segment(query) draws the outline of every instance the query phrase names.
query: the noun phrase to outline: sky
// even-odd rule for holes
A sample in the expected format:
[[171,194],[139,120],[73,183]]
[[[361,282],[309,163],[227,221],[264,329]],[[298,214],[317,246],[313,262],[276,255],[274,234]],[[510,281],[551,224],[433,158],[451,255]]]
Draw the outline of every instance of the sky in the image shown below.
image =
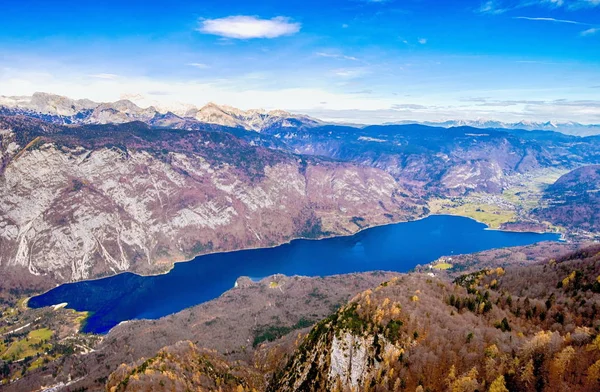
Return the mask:
[[600,0],[322,0],[274,0],[118,1],[21,0],[3,3],[0,13],[0,96],[27,95],[40,91],[99,101],[111,101],[127,98],[143,106],[152,104],[173,110],[185,103],[200,106],[209,102],[243,108],[283,109],[311,115],[327,120],[363,123],[380,123],[404,120],[431,121],[485,119],[503,121],[575,121],[583,123],[600,123]]

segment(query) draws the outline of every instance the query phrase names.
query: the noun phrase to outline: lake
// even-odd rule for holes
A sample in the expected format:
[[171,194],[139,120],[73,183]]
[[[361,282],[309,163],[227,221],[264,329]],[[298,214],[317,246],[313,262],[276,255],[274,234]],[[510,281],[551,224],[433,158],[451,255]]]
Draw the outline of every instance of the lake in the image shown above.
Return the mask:
[[297,240],[276,247],[236,251],[199,256],[189,262],[177,263],[169,273],[156,276],[141,276],[131,273],[124,273],[110,277],[61,285],[44,294],[30,299],[29,306],[35,308],[67,302],[69,308],[91,312],[83,332],[105,333],[120,322],[135,319],[156,319],[215,298],[233,286],[239,276],[258,278],[280,273],[287,275],[321,276],[378,270],[405,272],[410,270],[418,264],[425,264],[445,255],[470,253],[496,248],[526,245],[542,241],[559,241],[559,234],[522,233],[487,230],[486,226],[471,219],[457,216],[435,215],[417,221],[393,224],[366,229],[354,235],[316,240]]

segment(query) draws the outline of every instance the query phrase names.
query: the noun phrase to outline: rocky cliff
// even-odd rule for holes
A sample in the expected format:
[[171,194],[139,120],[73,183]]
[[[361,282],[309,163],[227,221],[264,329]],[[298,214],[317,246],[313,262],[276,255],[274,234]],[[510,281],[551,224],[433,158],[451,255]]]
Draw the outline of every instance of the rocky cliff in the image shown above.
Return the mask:
[[152,273],[166,271],[174,262],[191,258],[200,253],[279,244],[294,238],[353,233],[360,228],[353,222],[355,217],[364,218],[364,226],[410,219],[422,215],[422,208],[416,205],[413,198],[388,174],[378,169],[305,157],[253,146],[227,133],[218,132],[153,129],[142,123],[80,127],[58,127],[35,120],[8,116],[0,121],[0,263],[1,267],[24,266],[33,274],[50,274],[60,281],[78,280],[125,271]]

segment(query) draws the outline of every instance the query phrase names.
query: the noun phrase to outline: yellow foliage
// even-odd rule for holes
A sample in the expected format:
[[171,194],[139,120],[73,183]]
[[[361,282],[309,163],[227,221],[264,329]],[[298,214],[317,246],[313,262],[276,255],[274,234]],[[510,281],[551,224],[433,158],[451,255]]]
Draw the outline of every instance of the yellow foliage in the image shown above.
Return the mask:
[[533,361],[531,358],[526,364],[523,369],[521,373],[520,377],[523,382],[528,385],[531,384],[534,378],[534,366]]
[[526,353],[532,353],[537,350],[549,344],[552,336],[552,331],[539,331],[532,339],[525,343],[523,348]]
[[460,392],[473,391],[478,389],[479,384],[477,380],[478,372],[474,366],[466,375],[460,377],[450,384],[450,390],[453,392]]
[[575,354],[575,349],[571,346],[567,346],[557,354],[553,362],[553,366],[554,366],[559,377],[562,377],[566,369],[566,368],[573,358]]
[[600,334],[598,335],[597,335],[593,342],[586,346],[587,351],[600,351]]
[[419,301],[419,297],[415,295],[410,298],[410,299],[412,302],[416,302]]
[[478,307],[478,312],[479,314],[483,314],[485,306],[485,303],[483,302],[481,302]]
[[498,347],[494,344],[492,344],[485,349],[485,355],[486,357],[495,358],[498,356],[499,352],[499,351]]
[[505,383],[505,379],[503,375],[501,375],[495,379],[491,384],[489,390],[489,392],[509,392],[509,391],[506,387]]
[[598,360],[588,368],[587,382],[592,386],[599,385],[600,383],[600,360]]
[[386,297],[383,302],[381,306],[383,308],[387,307],[389,305],[390,301],[390,299]]

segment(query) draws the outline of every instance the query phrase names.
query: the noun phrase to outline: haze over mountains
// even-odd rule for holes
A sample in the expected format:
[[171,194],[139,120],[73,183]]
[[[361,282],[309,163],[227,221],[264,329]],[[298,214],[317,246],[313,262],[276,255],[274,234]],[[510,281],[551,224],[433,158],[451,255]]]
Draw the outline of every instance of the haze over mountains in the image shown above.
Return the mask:
[[[304,115],[291,113],[281,110],[266,111],[257,109],[244,111],[230,106],[210,103],[200,108],[186,104],[176,105],[168,109],[159,105],[142,108],[130,100],[125,99],[110,103],[99,103],[86,99],[76,100],[53,94],[38,92],[30,96],[8,97],[0,95],[0,107],[15,113],[22,112],[31,115],[37,114],[48,121],[67,124],[96,124],[119,123],[131,121],[142,121],[151,125],[181,128],[193,127],[195,121],[260,132],[271,127],[317,126],[332,122],[323,121]],[[539,122],[522,120],[518,122],[508,123],[483,119],[451,120],[437,122],[427,121],[402,121],[382,124],[386,125],[395,125],[418,124],[445,128],[465,126],[483,129],[511,129],[555,131],[578,136],[587,136],[600,134],[600,124],[582,124],[574,121],[566,122]],[[360,128],[365,125],[355,125]]]

